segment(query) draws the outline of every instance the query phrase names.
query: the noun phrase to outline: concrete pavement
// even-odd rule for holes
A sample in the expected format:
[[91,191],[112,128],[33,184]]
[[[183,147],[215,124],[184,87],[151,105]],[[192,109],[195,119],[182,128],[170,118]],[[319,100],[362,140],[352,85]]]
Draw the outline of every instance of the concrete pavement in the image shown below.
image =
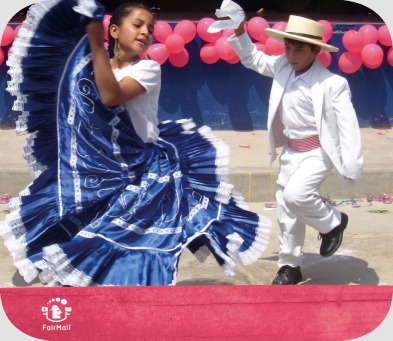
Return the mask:
[[[344,201],[338,208],[349,215],[349,223],[342,246],[335,255],[325,258],[319,256],[320,241],[316,239],[319,234],[311,228],[307,227],[306,240],[304,250],[304,263],[302,269],[304,280],[301,284],[328,284],[393,285],[393,273],[390,259],[392,254],[393,232],[393,205],[376,201],[367,202],[366,196],[393,195],[393,130],[365,128],[361,130],[362,136],[363,154],[365,159],[364,176],[359,180],[357,188],[345,189],[332,174],[322,187],[322,196],[331,198],[337,203]],[[230,177],[236,188],[250,204],[251,209],[271,218],[273,222],[271,241],[266,251],[258,261],[249,266],[241,266],[235,277],[226,277],[211,256],[203,263],[199,263],[186,249],[180,257],[177,285],[234,284],[270,284],[277,270],[277,254],[279,250],[277,235],[277,224],[275,220],[275,209],[266,209],[266,202],[274,202],[274,186],[277,169],[277,163],[273,168],[269,168],[267,131],[243,132],[214,131],[231,147]],[[16,137],[13,131],[0,131],[0,195],[8,193],[14,196],[31,181],[25,160],[21,157],[25,137]],[[4,245],[0,241],[0,287],[17,286],[42,286],[38,281],[28,284],[19,276]],[[0,220],[4,220],[7,205],[0,204]],[[347,199],[358,199],[353,207]]]

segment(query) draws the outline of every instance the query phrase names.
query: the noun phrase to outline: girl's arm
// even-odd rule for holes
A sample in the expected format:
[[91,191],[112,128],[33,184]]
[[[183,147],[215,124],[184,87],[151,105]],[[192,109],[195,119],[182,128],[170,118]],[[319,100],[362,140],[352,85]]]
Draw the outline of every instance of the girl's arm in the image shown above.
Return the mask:
[[102,102],[108,106],[113,106],[123,104],[136,97],[146,91],[143,86],[131,77],[125,77],[119,83],[115,78],[104,47],[104,29],[101,21],[94,20],[89,24],[87,25],[86,30],[92,54],[94,74],[96,82]]

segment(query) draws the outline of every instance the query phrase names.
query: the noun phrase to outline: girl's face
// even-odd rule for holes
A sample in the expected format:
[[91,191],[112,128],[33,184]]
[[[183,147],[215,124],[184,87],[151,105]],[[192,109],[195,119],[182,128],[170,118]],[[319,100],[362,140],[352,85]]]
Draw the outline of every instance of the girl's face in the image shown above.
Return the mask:
[[292,67],[295,71],[295,75],[298,76],[305,72],[310,68],[314,61],[316,56],[320,51],[320,47],[317,46],[313,47],[309,44],[300,42],[296,42],[296,43],[285,41],[285,52],[287,59]]
[[110,32],[113,38],[118,40],[118,46],[123,56],[127,59],[135,60],[140,54],[144,54],[151,44],[153,39],[154,21],[153,15],[148,11],[142,8],[134,8],[128,16],[124,18],[120,26],[114,25],[110,26]]

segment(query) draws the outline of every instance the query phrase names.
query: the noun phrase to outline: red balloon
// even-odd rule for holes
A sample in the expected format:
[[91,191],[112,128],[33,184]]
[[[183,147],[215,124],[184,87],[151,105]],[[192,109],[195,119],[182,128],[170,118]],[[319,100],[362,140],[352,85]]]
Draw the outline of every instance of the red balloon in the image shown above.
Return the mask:
[[355,72],[359,70],[362,65],[362,59],[360,53],[350,52],[344,52],[340,57],[338,61],[338,63],[340,70],[346,73],[350,74]]
[[202,61],[207,64],[211,64],[216,63],[219,59],[219,57],[217,55],[216,48],[214,44],[215,43],[208,43],[201,48],[200,52],[200,56]]
[[181,53],[184,48],[185,42],[184,38],[181,35],[174,33],[170,35],[166,38],[165,45],[166,46],[169,53],[172,54]]
[[342,39],[343,45],[348,51],[355,52],[360,52],[364,46],[364,39],[362,34],[354,30],[349,30],[351,31],[348,31],[344,34]]
[[5,59],[4,54],[1,48],[0,51],[0,65],[2,65]]
[[271,27],[274,29],[281,31],[285,31],[286,27],[287,27],[287,23],[283,21],[280,21],[276,23]]
[[285,44],[271,37],[269,37],[266,41],[266,46],[267,54],[272,55],[280,55],[285,53]]
[[383,45],[388,46],[392,46],[392,39],[388,28],[387,25],[384,25],[379,28],[377,33],[378,41]]
[[361,57],[363,62],[367,67],[371,68],[375,66],[379,67],[382,63],[383,59],[383,51],[381,47],[379,45],[375,44],[366,44],[368,45],[364,46],[361,52]]
[[169,55],[169,53],[165,45],[165,44],[160,43],[156,43],[156,44],[151,45],[146,52],[149,57],[157,62],[161,65],[166,61]]
[[236,56],[236,52],[235,51],[227,40],[227,37],[220,37],[215,44],[216,50],[218,57],[226,61],[231,59],[235,57]]
[[170,35],[173,33],[172,28],[167,22],[163,21],[159,21],[155,23],[154,27],[153,36],[155,39],[156,40],[161,43],[165,43],[165,42],[169,35]]
[[264,19],[264,18],[256,16],[258,17],[254,17],[248,22],[248,26],[247,29],[250,36],[254,39],[260,42],[266,42],[268,36],[265,32],[265,29],[270,27],[269,23]]
[[261,52],[267,53],[267,49],[265,44],[261,42],[256,42],[255,45],[258,51],[263,51]]
[[330,53],[327,51],[320,51],[320,52],[316,57],[325,68],[328,68],[331,63],[332,58]]
[[198,34],[201,39],[207,42],[215,42],[222,36],[221,32],[211,33],[207,32],[207,30],[210,26],[211,24],[215,22],[215,20],[207,17],[200,20],[199,21],[197,25],[197,32]]
[[239,59],[238,55],[234,55],[236,56],[228,60],[225,61],[230,64],[235,64],[239,62],[240,61],[240,57]]
[[2,36],[1,43],[0,45],[2,46],[6,46],[12,43],[14,39],[14,32],[11,26],[7,25],[5,28],[5,29]]
[[392,47],[388,50],[387,55],[387,60],[389,64],[393,67],[393,47]]
[[182,20],[176,25],[174,29],[174,33],[181,35],[186,43],[190,42],[195,38],[196,34],[196,26],[192,21],[188,20]]
[[183,67],[188,63],[189,59],[189,55],[188,51],[184,48],[183,49],[180,53],[172,54],[169,55],[169,60],[172,65],[179,68]]
[[324,26],[323,37],[323,41],[327,42],[328,41],[330,40],[333,34],[333,29],[332,25],[329,21],[325,20],[320,20],[317,22],[321,24]]
[[363,36],[364,42],[365,45],[370,44],[374,44],[377,42],[378,38],[378,32],[375,26],[374,26],[370,24],[365,24],[367,25],[363,25],[359,30],[359,34],[360,32]]
[[111,16],[112,15],[104,15],[103,21],[102,21],[104,29],[104,39],[107,40],[108,40],[108,30],[110,22]]

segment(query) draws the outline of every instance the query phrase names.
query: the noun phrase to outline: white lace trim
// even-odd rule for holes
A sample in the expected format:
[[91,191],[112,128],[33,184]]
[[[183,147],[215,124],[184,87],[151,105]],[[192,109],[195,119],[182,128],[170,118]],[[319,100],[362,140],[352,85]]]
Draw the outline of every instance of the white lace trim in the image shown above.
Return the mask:
[[238,259],[243,265],[248,265],[256,261],[262,254],[266,249],[269,242],[271,229],[271,222],[269,218],[259,215],[259,222],[258,226],[256,230],[256,236],[254,241],[252,245],[246,250],[242,252],[238,252],[240,247],[244,241],[236,232],[226,237],[230,240],[228,242],[227,247],[231,255],[234,259]]
[[77,0],[78,4],[78,5],[73,7],[73,10],[76,12],[91,18],[93,18],[94,14],[97,9],[97,7],[94,1],[92,0]]
[[51,284],[54,281],[61,283],[62,285],[79,286],[92,286],[97,284],[93,282],[91,278],[82,272],[74,268],[63,251],[59,245],[55,244],[50,246],[43,248],[43,257],[46,262],[41,264],[42,270],[40,277],[41,281]]
[[155,234],[160,235],[172,235],[182,233],[183,229],[183,226],[179,226],[174,228],[164,228],[150,227],[146,229],[141,228],[133,224],[128,223],[118,218],[115,219],[111,221],[113,222],[113,223],[122,228],[133,232],[139,235]]
[[206,209],[208,206],[209,202],[209,198],[205,197],[203,197],[202,202],[203,203],[199,203],[193,207],[193,208],[190,212],[188,216],[187,221],[191,221],[198,212],[202,209]]
[[20,274],[28,284],[38,276],[38,272],[33,264],[27,257],[27,245],[25,237],[27,231],[26,230],[19,214],[20,210],[19,208],[20,198],[18,203],[17,199],[12,201],[12,212],[6,216],[6,221],[0,222],[0,236],[4,239],[4,244],[7,248],[13,260],[14,265],[18,270]]
[[129,170],[128,164],[127,164],[122,156],[120,146],[117,141],[119,136],[119,131],[115,126],[120,122],[120,118],[116,115],[109,123],[109,124],[112,128],[112,132],[111,139],[114,156],[116,160],[120,163],[121,168],[123,172],[128,172],[128,176],[131,182],[135,181],[136,175],[135,177],[135,172]]
[[23,81],[23,76],[21,66],[22,59],[27,56],[27,51],[30,45],[30,42],[41,20],[51,8],[58,4],[62,0],[49,0],[45,1],[39,2],[30,7],[25,20],[15,39],[6,64],[9,66],[9,72],[11,79],[6,90],[11,93],[11,95],[18,97],[14,102],[13,109],[15,111],[22,111],[22,114],[20,115],[16,124],[16,132],[19,136],[27,133],[27,127],[26,123],[30,112],[24,111],[24,104],[27,100],[27,96],[23,94],[20,90],[19,84]]

